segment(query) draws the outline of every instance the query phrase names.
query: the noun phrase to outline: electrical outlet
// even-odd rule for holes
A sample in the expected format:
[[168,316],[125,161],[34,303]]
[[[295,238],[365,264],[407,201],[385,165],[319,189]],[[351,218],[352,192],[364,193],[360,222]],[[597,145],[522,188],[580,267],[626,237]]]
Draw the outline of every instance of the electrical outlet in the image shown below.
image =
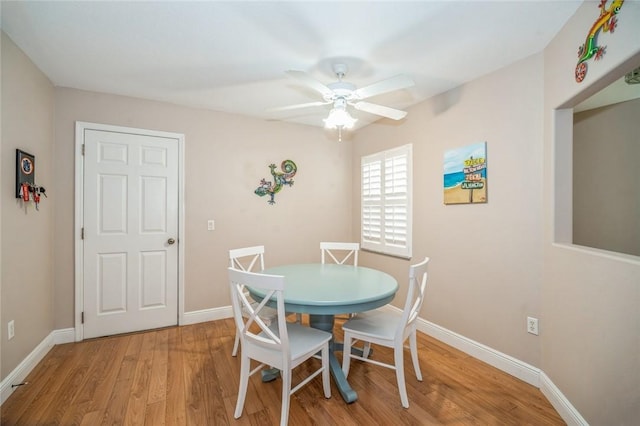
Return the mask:
[[531,317],[527,317],[527,332],[532,334],[537,335],[539,334],[538,323],[538,319],[536,318]]
[[8,340],[12,339],[14,337],[15,333],[15,331],[14,320],[12,320],[8,322]]
[[215,224],[214,220],[208,220],[207,225],[208,232],[209,231],[211,231],[215,229]]

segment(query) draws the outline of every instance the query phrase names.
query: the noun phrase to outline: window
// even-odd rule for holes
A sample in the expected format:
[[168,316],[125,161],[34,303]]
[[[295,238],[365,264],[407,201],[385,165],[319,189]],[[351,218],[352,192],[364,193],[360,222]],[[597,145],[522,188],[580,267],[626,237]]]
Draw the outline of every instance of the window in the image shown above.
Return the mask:
[[412,144],[362,157],[361,162],[361,248],[386,254],[409,258],[411,257],[412,214],[411,198],[412,190]]

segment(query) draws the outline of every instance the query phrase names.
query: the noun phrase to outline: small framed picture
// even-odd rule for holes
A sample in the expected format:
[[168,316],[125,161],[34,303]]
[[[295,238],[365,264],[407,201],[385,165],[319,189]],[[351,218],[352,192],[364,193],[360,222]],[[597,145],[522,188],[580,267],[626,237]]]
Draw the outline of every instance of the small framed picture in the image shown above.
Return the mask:
[[31,185],[35,183],[35,156],[19,149],[16,149],[16,198],[21,198],[20,190],[23,183],[27,183]]
[[444,204],[464,204],[487,203],[487,142],[479,142],[466,146],[446,151],[444,155]]

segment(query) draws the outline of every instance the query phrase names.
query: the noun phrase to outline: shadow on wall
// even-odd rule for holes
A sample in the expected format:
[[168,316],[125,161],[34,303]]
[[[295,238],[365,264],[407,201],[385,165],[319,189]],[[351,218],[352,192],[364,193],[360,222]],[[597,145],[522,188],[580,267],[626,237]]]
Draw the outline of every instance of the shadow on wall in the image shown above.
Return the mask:
[[433,111],[434,115],[438,115],[445,112],[460,101],[462,92],[462,87],[457,87],[433,98]]

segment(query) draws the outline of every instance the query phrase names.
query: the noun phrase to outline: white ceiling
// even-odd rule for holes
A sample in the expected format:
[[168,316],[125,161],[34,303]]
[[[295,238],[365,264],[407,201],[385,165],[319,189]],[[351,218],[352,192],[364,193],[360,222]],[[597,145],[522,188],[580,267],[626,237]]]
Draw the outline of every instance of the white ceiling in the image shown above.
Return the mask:
[[[582,0],[492,1],[306,1],[219,1],[91,2],[87,1],[45,2],[2,0],[2,29],[57,86],[118,94],[257,117],[321,126],[331,106],[321,106],[292,111],[266,112],[268,108],[320,100],[320,95],[285,74],[286,70],[303,70],[324,83],[336,81],[330,66],[336,62],[346,63],[351,68],[345,79],[359,88],[403,73],[415,80],[415,87],[366,99],[371,102],[403,109],[543,50],[548,43],[581,4]],[[365,112],[351,111],[361,127],[380,118]]]

